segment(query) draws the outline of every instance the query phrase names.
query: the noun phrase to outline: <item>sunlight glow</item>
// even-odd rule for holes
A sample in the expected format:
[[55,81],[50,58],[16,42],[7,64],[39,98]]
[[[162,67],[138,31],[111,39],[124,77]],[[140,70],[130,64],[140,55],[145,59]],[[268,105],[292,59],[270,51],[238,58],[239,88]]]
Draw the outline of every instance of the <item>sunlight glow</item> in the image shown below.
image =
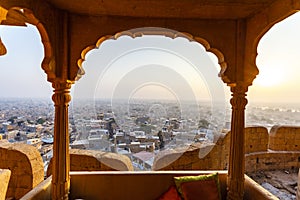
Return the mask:
[[275,65],[271,65],[267,66],[264,66],[260,67],[259,71],[260,71],[258,76],[257,77],[254,81],[253,85],[255,85],[263,87],[272,87],[277,86],[283,83],[287,78],[288,77],[285,77],[284,67],[283,66]]

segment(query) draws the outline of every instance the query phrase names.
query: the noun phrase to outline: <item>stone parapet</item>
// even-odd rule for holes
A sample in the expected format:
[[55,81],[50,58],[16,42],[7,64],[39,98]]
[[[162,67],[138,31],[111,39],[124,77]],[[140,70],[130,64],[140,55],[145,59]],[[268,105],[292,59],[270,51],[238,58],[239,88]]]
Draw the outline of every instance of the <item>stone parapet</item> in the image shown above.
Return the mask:
[[39,184],[32,190],[22,197],[20,200],[50,200],[52,199],[51,194],[51,186],[52,176],[50,176]]
[[259,126],[255,127],[249,127],[245,128],[245,154],[247,154],[255,152],[264,152],[268,150],[268,144],[269,136],[267,128]]
[[269,140],[269,149],[276,151],[300,151],[300,127],[290,126],[273,126],[270,131]]
[[[129,158],[126,156],[114,153],[103,152],[94,150],[71,149],[70,152],[70,170],[73,171],[133,171],[133,167],[131,162]],[[52,173],[52,160],[51,158],[47,171],[47,177],[49,177]]]
[[228,154],[222,154],[226,152],[223,151],[224,147],[222,142],[215,144],[211,143],[203,144],[197,143],[193,144],[188,148],[180,148],[171,150],[167,150],[160,152],[155,158],[154,163],[152,169],[156,171],[161,170],[205,170],[226,169],[227,162],[222,159],[214,159],[227,156],[228,159]]
[[261,170],[270,170],[291,169],[295,169],[300,167],[300,151],[296,152],[288,151],[275,151],[269,152],[271,151],[267,152],[258,152],[256,153],[246,154],[245,162],[246,169],[245,169],[247,173],[260,171]]
[[20,198],[37,185],[44,180],[44,167],[42,159],[39,152],[35,147],[25,144],[20,143],[16,143],[0,142],[0,168],[5,169],[9,169],[11,172],[11,177],[10,179],[6,197],[9,198],[19,199]]
[[[270,138],[268,132],[268,130],[264,127],[259,126],[255,127],[249,127],[245,128],[245,168],[246,172],[251,172],[261,170],[286,169],[300,168],[300,149],[298,149],[298,143],[300,145],[296,138],[298,137],[298,131],[300,137],[300,128],[296,127],[275,127],[271,129]],[[228,164],[230,136],[230,130],[228,133],[221,136],[216,144],[209,144],[205,145],[201,144],[193,144],[188,148],[178,148],[171,150],[160,152],[155,158],[153,166],[153,170],[222,170],[227,169]],[[289,144],[285,144],[285,141],[289,140]],[[270,147],[273,147],[272,151]]]
[[[300,168],[300,149],[298,149],[298,135],[300,135],[300,127],[295,127],[277,126],[272,128],[269,136],[266,128],[262,127],[249,127],[245,129],[245,172],[253,172],[261,170],[286,169]],[[216,143],[205,143],[207,144],[195,143],[187,148],[178,148],[171,150],[162,151],[156,155],[153,166],[153,170],[223,170],[228,168],[230,132],[226,134],[221,135]],[[44,172],[43,163],[40,155],[37,149],[29,145],[18,143],[11,144],[4,140],[0,142],[0,168],[11,170],[11,176],[7,193],[6,198],[13,198],[18,199],[33,188],[43,180]],[[70,149],[70,165],[71,171],[133,171],[133,167],[130,159],[126,156],[112,153],[90,150]],[[52,163],[51,161],[47,172],[48,176],[51,175]]]
[[11,171],[7,169],[0,169],[0,200],[5,200],[7,190],[11,174]]

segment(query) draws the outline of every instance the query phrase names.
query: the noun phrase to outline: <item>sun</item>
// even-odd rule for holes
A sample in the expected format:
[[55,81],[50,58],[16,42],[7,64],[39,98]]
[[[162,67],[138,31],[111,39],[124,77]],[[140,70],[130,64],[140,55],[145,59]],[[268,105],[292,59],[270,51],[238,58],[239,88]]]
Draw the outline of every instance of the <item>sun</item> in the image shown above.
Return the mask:
[[264,87],[272,87],[278,85],[279,85],[283,82],[285,77],[284,76],[285,73],[284,70],[282,66],[276,66],[272,65],[274,66],[263,66],[259,68],[259,74],[256,78],[253,83],[253,85],[258,85]]

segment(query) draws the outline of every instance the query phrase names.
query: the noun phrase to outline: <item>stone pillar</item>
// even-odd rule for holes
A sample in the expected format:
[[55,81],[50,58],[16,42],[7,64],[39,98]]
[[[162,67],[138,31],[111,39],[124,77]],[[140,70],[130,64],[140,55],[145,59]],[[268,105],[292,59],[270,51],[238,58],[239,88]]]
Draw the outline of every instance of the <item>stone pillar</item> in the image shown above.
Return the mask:
[[54,135],[53,153],[52,184],[52,200],[57,200],[68,199],[68,195],[70,186],[70,177],[69,173],[70,169],[69,143],[69,136],[68,127],[69,129],[68,120],[68,108],[71,97],[69,93],[71,87],[71,83],[67,82],[57,82],[53,83],[54,93],[52,97],[55,107]]
[[231,128],[230,149],[229,159],[228,180],[228,188],[227,200],[242,200],[244,193],[244,182],[245,160],[244,135],[245,117],[245,107],[247,103],[246,94],[247,90],[247,86],[239,85],[234,86],[236,87],[231,87],[232,97],[230,101],[232,108]]

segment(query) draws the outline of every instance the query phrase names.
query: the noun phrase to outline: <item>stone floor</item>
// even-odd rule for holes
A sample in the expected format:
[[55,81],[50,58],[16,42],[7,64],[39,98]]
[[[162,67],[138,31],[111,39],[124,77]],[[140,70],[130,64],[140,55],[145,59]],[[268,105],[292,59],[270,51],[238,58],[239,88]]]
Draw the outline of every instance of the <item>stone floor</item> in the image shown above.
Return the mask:
[[265,171],[261,171],[254,173],[248,173],[247,175],[261,185],[266,189],[276,196],[281,200],[292,200],[296,199],[297,182],[298,176],[298,169],[296,170],[279,170]]

